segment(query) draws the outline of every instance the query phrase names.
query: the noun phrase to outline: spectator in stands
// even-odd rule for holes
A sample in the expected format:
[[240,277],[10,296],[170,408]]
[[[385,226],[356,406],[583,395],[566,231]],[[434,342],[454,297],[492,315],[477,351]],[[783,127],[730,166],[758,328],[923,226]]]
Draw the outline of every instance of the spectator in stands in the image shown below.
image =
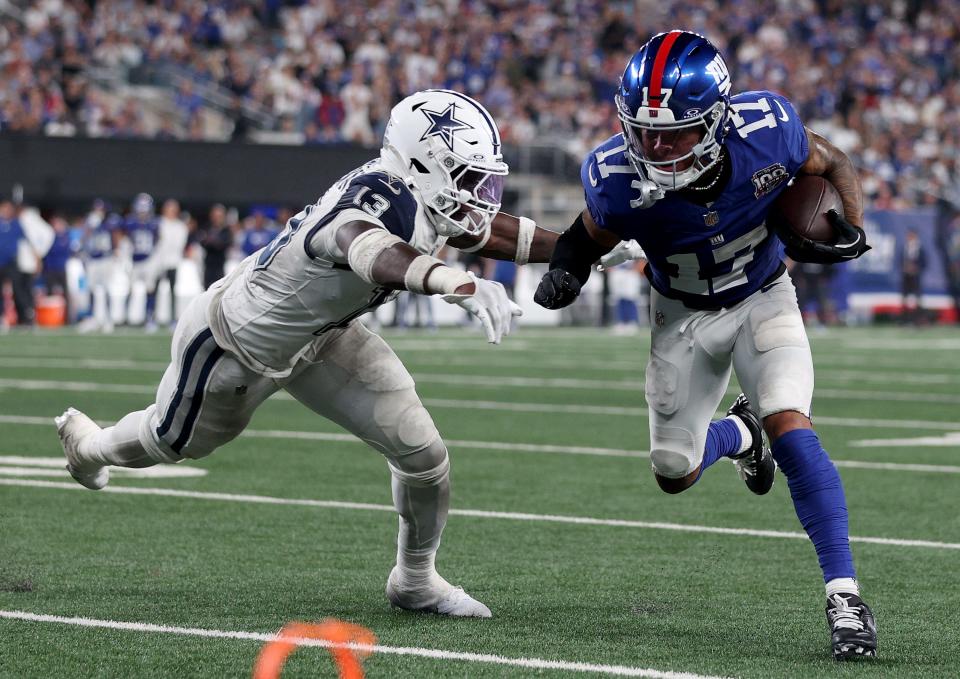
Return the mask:
[[2,288],[8,283],[11,287],[11,295],[19,273],[17,262],[19,243],[25,236],[21,225],[16,216],[16,211],[12,202],[4,199],[0,204],[0,331],[8,331],[9,325],[6,314],[5,301],[6,296]]
[[225,206],[221,204],[215,204],[210,210],[207,221],[198,229],[194,238],[204,251],[204,275],[203,282],[205,290],[224,275],[227,252],[233,243],[233,234],[230,225],[227,220],[227,212]]
[[900,255],[902,304],[901,322],[917,324],[922,321],[922,276],[926,266],[926,254],[918,232],[914,229],[907,229],[905,239]]

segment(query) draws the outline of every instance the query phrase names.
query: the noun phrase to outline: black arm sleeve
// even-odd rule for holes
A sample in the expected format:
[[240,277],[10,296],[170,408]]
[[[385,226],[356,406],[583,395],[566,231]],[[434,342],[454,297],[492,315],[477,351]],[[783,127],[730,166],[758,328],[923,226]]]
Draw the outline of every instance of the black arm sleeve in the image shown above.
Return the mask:
[[591,238],[583,221],[582,215],[578,215],[576,221],[558,238],[550,263],[550,269],[562,269],[572,274],[583,285],[588,280],[593,264],[610,249]]

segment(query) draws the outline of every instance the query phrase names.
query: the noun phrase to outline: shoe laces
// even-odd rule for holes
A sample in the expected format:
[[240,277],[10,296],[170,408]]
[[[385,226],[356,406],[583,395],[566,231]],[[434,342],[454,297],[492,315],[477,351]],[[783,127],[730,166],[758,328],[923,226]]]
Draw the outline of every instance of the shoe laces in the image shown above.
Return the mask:
[[860,618],[861,608],[858,606],[849,606],[848,601],[838,594],[829,599],[833,605],[829,612],[833,628],[851,629],[857,631],[862,631],[865,626]]

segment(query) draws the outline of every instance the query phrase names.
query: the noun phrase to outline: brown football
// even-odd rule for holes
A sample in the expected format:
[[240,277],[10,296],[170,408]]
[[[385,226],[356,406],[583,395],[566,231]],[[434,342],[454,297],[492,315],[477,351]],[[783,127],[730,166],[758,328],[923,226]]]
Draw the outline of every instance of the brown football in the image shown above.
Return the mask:
[[812,175],[800,175],[794,179],[776,200],[768,218],[768,223],[775,231],[788,230],[799,236],[818,242],[833,242],[836,238],[835,231],[826,217],[826,213],[833,208],[843,216],[843,208],[839,194],[834,186],[823,177]]

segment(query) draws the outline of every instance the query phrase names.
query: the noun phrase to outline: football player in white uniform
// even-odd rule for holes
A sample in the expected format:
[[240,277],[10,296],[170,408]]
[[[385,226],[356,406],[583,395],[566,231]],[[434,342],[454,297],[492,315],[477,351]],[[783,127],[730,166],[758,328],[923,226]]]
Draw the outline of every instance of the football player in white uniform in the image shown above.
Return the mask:
[[530,220],[499,213],[506,164],[502,160],[499,132],[489,113],[476,101],[450,90],[425,90],[403,100],[392,110],[380,157],[345,175],[314,204],[305,207],[268,246],[245,259],[234,272],[217,282],[184,311],[172,339],[172,360],[159,385],[155,403],[104,429],[71,407],[55,420],[72,476],[85,487],[98,490],[108,483],[107,465],[142,467],[206,456],[241,433],[257,407],[277,390],[284,389],[309,408],[349,430],[385,456],[391,472],[394,502],[400,517],[397,563],[387,579],[387,597],[396,607],[459,616],[490,617],[490,609],[438,575],[434,563],[449,505],[449,465],[447,448],[416,393],[413,378],[385,342],[354,319],[402,290],[423,294],[439,294],[478,317],[490,342],[498,344],[519,311],[501,285],[449,267],[432,255],[444,244],[518,262],[548,262],[558,235],[538,227]]

